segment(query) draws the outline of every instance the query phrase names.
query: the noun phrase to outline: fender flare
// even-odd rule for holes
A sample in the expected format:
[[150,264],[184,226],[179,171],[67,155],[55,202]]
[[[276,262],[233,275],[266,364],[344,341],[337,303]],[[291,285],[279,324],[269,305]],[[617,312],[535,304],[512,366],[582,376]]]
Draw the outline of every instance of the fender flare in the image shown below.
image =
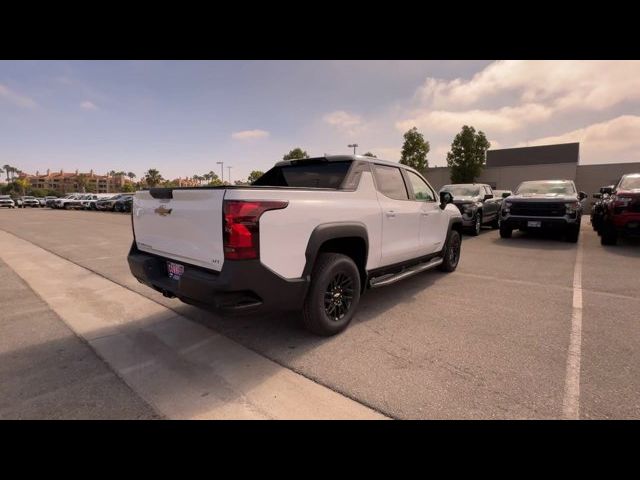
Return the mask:
[[340,238],[351,237],[361,238],[365,244],[365,256],[363,270],[366,270],[366,265],[368,257],[369,246],[368,235],[366,225],[360,222],[332,222],[321,224],[315,227],[310,236],[305,252],[306,261],[302,276],[304,279],[310,275],[314,265],[320,248],[326,241]]

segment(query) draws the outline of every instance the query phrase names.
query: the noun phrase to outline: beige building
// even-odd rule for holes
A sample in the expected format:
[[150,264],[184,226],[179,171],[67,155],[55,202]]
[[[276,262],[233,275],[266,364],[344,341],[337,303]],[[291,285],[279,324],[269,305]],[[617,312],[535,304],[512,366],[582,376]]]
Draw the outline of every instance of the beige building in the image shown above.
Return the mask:
[[[494,189],[507,190],[514,190],[520,182],[527,180],[569,179],[574,181],[579,191],[584,191],[591,197],[601,186],[613,184],[625,173],[640,172],[640,163],[615,163],[588,165],[580,165],[579,158],[579,142],[563,144],[492,150],[487,151],[486,166],[476,182],[490,184]],[[426,169],[425,176],[434,188],[438,189],[446,184],[451,183],[449,167],[435,167]]]
[[125,184],[130,184],[133,182],[128,178],[121,175],[114,176],[106,175],[97,175],[92,170],[88,173],[79,173],[77,169],[74,173],[67,173],[62,170],[53,173],[48,169],[45,175],[38,172],[34,175],[27,175],[26,177],[31,184],[32,188],[50,189],[56,191],[60,194],[79,192],[82,190],[82,175],[86,181],[86,191],[96,193],[115,193],[121,191]]

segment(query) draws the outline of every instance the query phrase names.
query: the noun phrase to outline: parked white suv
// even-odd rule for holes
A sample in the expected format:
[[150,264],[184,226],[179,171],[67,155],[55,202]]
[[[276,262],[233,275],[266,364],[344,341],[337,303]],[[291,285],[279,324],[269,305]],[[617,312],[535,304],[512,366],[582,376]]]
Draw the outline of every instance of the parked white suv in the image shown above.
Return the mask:
[[449,272],[455,270],[460,259],[462,218],[448,191],[440,196],[417,171],[400,164],[367,157],[348,155],[279,162],[251,186],[155,188],[135,193],[132,212],[134,239],[128,260],[132,274],[140,281],[170,297],[177,297],[188,303],[213,306],[227,313],[262,310],[300,310],[306,327],[318,335],[333,335],[345,329],[353,317],[361,295],[366,289],[384,286],[433,267]]
[[53,201],[53,207],[59,209],[65,209],[67,208],[66,204],[70,202],[74,202],[79,199],[82,195],[83,194],[69,194],[61,198],[58,198]]
[[8,195],[0,195],[0,207],[15,208],[15,203],[12,198]]

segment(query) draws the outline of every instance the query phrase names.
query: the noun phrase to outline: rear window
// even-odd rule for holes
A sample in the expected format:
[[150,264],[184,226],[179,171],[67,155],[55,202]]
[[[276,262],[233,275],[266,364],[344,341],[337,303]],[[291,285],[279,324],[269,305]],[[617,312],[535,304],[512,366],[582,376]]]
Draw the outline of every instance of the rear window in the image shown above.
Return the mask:
[[329,188],[336,189],[340,187],[346,176],[352,161],[329,162],[325,161],[318,162],[308,161],[304,161],[297,164],[278,166],[272,168],[251,185],[260,186],[295,187],[316,188]]

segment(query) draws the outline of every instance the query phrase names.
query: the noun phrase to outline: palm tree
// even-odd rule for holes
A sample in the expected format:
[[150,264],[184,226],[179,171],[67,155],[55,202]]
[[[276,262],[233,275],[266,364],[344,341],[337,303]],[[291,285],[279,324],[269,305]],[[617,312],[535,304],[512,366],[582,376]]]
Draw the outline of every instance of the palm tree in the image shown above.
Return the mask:
[[136,174],[132,172],[129,172],[126,174],[129,179],[134,180],[132,179],[136,178]]
[[12,167],[9,165],[7,164],[3,166],[4,172],[5,170],[7,182],[9,182],[9,175]]
[[160,173],[157,169],[149,169],[145,174],[144,179],[145,181],[149,187],[154,187],[160,183],[164,180]]

